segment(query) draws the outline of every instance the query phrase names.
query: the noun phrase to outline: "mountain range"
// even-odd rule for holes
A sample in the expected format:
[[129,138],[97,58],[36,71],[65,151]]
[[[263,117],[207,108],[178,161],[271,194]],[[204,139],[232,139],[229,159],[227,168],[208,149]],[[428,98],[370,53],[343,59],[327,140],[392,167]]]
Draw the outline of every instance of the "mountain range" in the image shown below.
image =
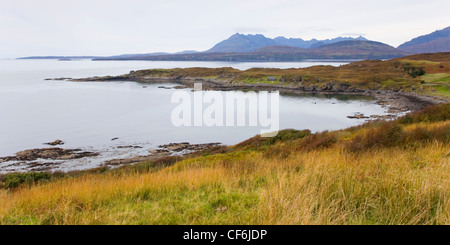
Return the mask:
[[282,37],[268,38],[261,34],[251,35],[246,35],[237,33],[218,43],[208,50],[203,52],[191,51],[191,50],[174,53],[166,53],[128,54],[104,57],[88,56],[52,56],[26,57],[20,59],[59,59],[63,60],[72,59],[79,59],[83,58],[97,60],[146,60],[177,61],[298,61],[306,59],[386,59],[399,57],[411,54],[443,52],[450,52],[450,27],[412,39],[396,48],[383,43],[371,41],[361,36],[356,38],[348,37],[339,37],[331,39],[320,40],[314,39],[308,40],[304,40],[300,38],[288,38]]
[[307,49],[312,48],[316,48],[324,45],[343,41],[354,40],[363,40],[368,41],[363,37],[354,38],[348,37],[339,37],[332,39],[320,40],[314,39],[306,41],[300,38],[291,38],[279,37],[272,39],[264,36],[260,34],[252,35],[247,35],[236,33],[227,39],[217,44],[212,48],[206,52],[214,53],[223,52],[234,53],[238,53],[251,52],[263,47],[272,46],[289,46]]
[[307,49],[283,45],[267,46],[260,48],[250,52],[203,52],[187,54],[167,55],[144,56],[118,59],[116,58],[98,58],[93,60],[142,60],[165,61],[232,61],[237,62],[252,61],[256,62],[263,61],[272,61],[276,62],[283,61],[300,61],[308,59],[387,59],[399,57],[407,55],[408,53],[382,43],[370,41],[354,40],[350,40],[323,45],[317,48],[311,48]]
[[450,26],[444,29],[436,31],[427,35],[420,36],[409,41],[399,46],[398,49],[411,53],[415,54],[422,53],[448,52],[450,52]]

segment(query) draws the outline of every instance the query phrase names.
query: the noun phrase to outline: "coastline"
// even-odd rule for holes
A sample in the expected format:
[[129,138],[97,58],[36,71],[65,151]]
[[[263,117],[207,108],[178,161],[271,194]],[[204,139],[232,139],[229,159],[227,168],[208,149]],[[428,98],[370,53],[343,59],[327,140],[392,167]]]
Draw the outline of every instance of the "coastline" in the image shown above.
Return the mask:
[[[450,102],[449,87],[445,82],[450,73],[450,53],[413,55],[389,60],[366,60],[358,61],[337,67],[331,66],[314,66],[303,68],[280,69],[276,68],[253,68],[245,70],[240,70],[229,67],[215,68],[203,68],[199,67],[167,69],[153,69],[132,71],[125,75],[71,79],[59,78],[75,82],[91,81],[96,82],[119,81],[132,81],[144,83],[176,83],[192,89],[194,83],[203,83],[203,89],[210,90],[245,90],[270,91],[277,90],[281,93],[296,94],[338,94],[367,95],[375,97],[382,104],[388,107],[393,111],[417,111],[434,104],[446,103]],[[440,91],[436,86],[442,86]],[[440,75],[436,80],[435,75]]]
[[[125,80],[117,80],[114,76],[108,80],[101,79],[102,82],[113,81],[138,82],[144,84],[178,84],[179,86],[171,87],[176,89],[193,88],[195,83],[202,83],[204,90],[232,91],[236,90],[245,91],[278,91],[283,94],[297,95],[308,94],[353,95],[369,96],[375,98],[377,104],[389,110],[389,115],[383,116],[371,115],[370,120],[387,120],[394,119],[403,113],[417,111],[421,110],[427,106],[442,103],[439,98],[418,95],[411,93],[406,93],[390,91],[372,91],[352,88],[348,90],[344,87],[327,86],[326,88],[291,86],[284,86],[265,84],[236,84],[217,79],[207,79],[187,77],[178,77],[178,79],[154,77],[141,79]],[[23,167],[20,169],[11,169],[7,172],[28,171],[32,172],[41,171],[54,171],[58,166],[58,160],[88,159],[100,155],[101,152],[87,152],[87,154],[80,149],[42,148],[26,150],[17,153],[16,156],[0,157],[0,162],[16,160],[15,165]],[[155,149],[149,151],[144,154],[126,157],[120,157],[104,160],[102,164],[97,167],[115,168],[128,165],[174,157],[182,158],[221,145],[218,143],[207,143],[195,145],[187,142],[181,143],[176,142],[172,143],[167,142],[167,145],[162,145]],[[95,78],[82,79],[60,78],[53,79],[54,80],[62,81],[85,82],[96,80]],[[357,119],[370,118],[365,116],[360,118],[349,116],[347,117]],[[37,158],[48,159],[43,162],[36,161]],[[120,148],[129,148],[138,147],[140,146],[123,146]],[[24,164],[32,169],[23,168]],[[64,171],[74,171],[69,169]]]
[[255,91],[278,91],[282,94],[290,94],[294,95],[309,94],[324,94],[347,95],[361,95],[374,97],[377,101],[377,103],[387,108],[392,112],[399,112],[418,111],[423,109],[427,106],[449,102],[448,100],[436,96],[422,95],[416,93],[410,92],[383,90],[369,90],[347,86],[341,84],[329,82],[323,87],[315,86],[260,84],[253,84],[235,83],[231,80],[218,79],[210,78],[206,79],[194,77],[178,77],[174,78],[170,77],[128,77],[128,79],[123,79],[123,75],[118,77],[98,78],[95,77],[91,78],[76,79],[68,78],[56,78],[53,80],[64,80],[74,82],[88,82],[129,81],[142,83],[146,83],[165,84],[163,83],[180,84],[174,89],[187,88],[193,88],[195,83],[202,83],[203,90],[234,91],[246,91],[250,90]]
[[[405,113],[419,111],[429,106],[449,102],[448,98],[425,94],[425,86],[421,86],[423,82],[400,68],[402,64],[395,60],[383,61],[374,61],[358,61],[341,67],[319,66],[296,69],[287,69],[255,68],[243,71],[230,68],[213,68],[157,69],[133,71],[126,75],[83,78],[74,79],[66,77],[44,79],[66,82],[136,82],[144,84],[178,84],[178,86],[168,88],[161,86],[166,89],[180,89],[193,88],[195,83],[202,83],[202,90],[231,91],[277,91],[282,94],[293,95],[319,94],[326,95],[357,95],[373,97],[376,101],[375,103],[386,109],[389,115],[370,115],[370,117],[360,114],[346,117],[354,119],[385,120],[394,119]],[[43,148],[20,151],[15,156],[5,157],[0,157],[0,161],[32,159],[31,164],[37,168],[29,171],[50,170],[54,160],[78,159],[84,157],[80,149]],[[152,161],[167,157],[188,155],[194,152],[204,150],[203,146],[217,146],[207,142],[200,145],[192,145],[188,143],[176,143],[165,142],[171,145],[182,145],[192,150],[186,152],[169,150],[163,146],[138,156],[125,157],[117,156],[117,158],[105,160],[103,166],[115,167],[142,162]],[[388,80],[397,79],[404,82],[402,85],[386,86],[379,80],[383,77]],[[433,63],[431,69],[435,69],[439,65],[439,71],[449,70],[441,64],[445,63]],[[38,158],[47,158],[49,162],[33,162]],[[373,71],[379,71],[381,67],[387,70],[384,75]],[[368,80],[373,82],[362,82],[361,75]],[[87,158],[94,153],[85,151]]]
[[[57,140],[46,144],[54,147],[48,148],[43,148],[25,149],[12,156],[0,157],[0,163],[8,163],[9,167],[2,172],[6,173],[23,172],[60,171],[66,172],[75,171],[84,171],[101,167],[114,168],[120,167],[126,165],[131,165],[143,162],[154,161],[169,157],[184,157],[199,151],[215,147],[220,143],[199,142],[203,144],[196,144],[173,142],[165,142],[169,145],[163,145],[151,150],[144,151],[144,145],[124,145],[116,147],[124,150],[129,149],[130,152],[128,156],[118,155],[114,157],[108,156],[114,147],[108,150],[101,150],[78,148],[69,148],[59,147],[54,142],[60,142],[64,144],[61,140]],[[214,90],[229,91],[234,90],[279,91],[283,94],[299,95],[302,94],[340,94],[372,96],[372,94],[359,91],[340,91],[341,93],[331,90],[326,91],[316,90],[312,92],[307,91],[293,87],[285,87],[272,85],[244,84],[235,84],[225,83],[211,79],[187,78],[180,78],[176,80],[170,79],[148,78],[143,80],[137,79],[134,81],[128,80],[128,82],[138,82],[144,84],[177,84],[180,86],[170,87],[173,89],[193,88],[194,83],[202,82],[206,90]],[[397,109],[391,114],[384,116],[371,115],[370,120],[381,119],[389,119],[396,118],[403,110]],[[67,77],[51,79],[58,81],[72,81],[81,82],[80,80],[76,80]],[[102,162],[100,164],[91,166],[90,161]],[[178,145],[187,150],[180,151],[176,150]],[[89,168],[78,168],[82,162]],[[378,95],[378,99],[385,95],[388,100],[389,94]],[[378,104],[383,106],[384,100],[378,100]],[[66,167],[71,163],[77,167]],[[92,79],[86,79],[87,82]],[[112,81],[118,81],[113,78]],[[163,86],[160,87],[167,89]]]

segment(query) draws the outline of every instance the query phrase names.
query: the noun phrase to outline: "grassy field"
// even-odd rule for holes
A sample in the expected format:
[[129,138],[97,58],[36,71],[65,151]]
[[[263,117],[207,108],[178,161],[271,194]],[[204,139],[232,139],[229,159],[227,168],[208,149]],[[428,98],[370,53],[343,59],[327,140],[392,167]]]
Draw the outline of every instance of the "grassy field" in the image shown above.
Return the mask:
[[257,136],[232,147],[219,147],[178,160],[172,158],[109,170],[105,168],[85,172],[44,174],[21,174],[1,176],[2,186],[0,190],[0,224],[428,224],[450,224],[450,103],[426,109],[391,122],[377,121],[344,130],[312,134],[308,131],[284,130],[276,138],[262,138]]

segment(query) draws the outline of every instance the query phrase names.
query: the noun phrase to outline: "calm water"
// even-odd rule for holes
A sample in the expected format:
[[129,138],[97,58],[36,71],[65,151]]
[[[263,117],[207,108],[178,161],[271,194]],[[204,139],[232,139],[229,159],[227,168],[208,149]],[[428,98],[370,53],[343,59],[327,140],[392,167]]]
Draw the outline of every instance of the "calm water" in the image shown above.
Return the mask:
[[[70,148],[79,147],[92,150],[114,148],[115,146],[137,144],[145,147],[140,153],[164,143],[181,142],[201,143],[220,142],[227,144],[234,144],[260,133],[260,127],[174,127],[171,122],[171,112],[177,105],[170,102],[172,93],[179,90],[158,88],[157,84],[149,85],[132,82],[86,83],[79,83],[60,81],[45,81],[44,78],[67,77],[79,78],[99,75],[117,75],[127,73],[131,70],[154,68],[197,67],[221,67],[226,66],[244,69],[255,67],[275,67],[284,68],[317,65],[339,65],[343,63],[327,62],[315,63],[311,62],[295,63],[236,63],[214,62],[179,62],[117,61],[100,62],[86,61],[19,60],[2,60],[0,66],[0,156],[11,155],[21,150],[46,147],[42,143],[60,139],[67,143],[62,147]],[[355,96],[280,96],[280,128],[310,129],[316,131],[340,129],[359,124],[365,121],[348,119],[347,116],[359,112],[369,115],[376,114],[385,114],[385,110],[368,98]],[[119,137],[117,141],[110,140]]]

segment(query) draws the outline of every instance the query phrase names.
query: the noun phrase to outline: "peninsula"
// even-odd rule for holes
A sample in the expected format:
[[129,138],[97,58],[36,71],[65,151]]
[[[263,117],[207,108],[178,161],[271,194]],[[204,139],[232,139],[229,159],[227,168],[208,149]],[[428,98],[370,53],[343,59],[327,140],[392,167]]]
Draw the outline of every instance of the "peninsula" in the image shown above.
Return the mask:
[[194,83],[199,82],[203,83],[204,88],[220,90],[277,90],[283,93],[294,93],[364,94],[374,96],[380,99],[380,103],[390,104],[392,110],[403,111],[423,109],[427,105],[446,102],[450,99],[449,83],[450,79],[450,53],[436,53],[432,54],[422,54],[403,57],[384,61],[380,60],[369,60],[359,61],[337,67],[331,66],[316,66],[305,68],[294,69],[254,68],[243,71],[231,68],[197,68],[175,69],[156,69],[132,71],[128,74],[116,76],[95,77],[71,80],[76,82],[89,81],[134,81],[149,83],[175,82],[187,87],[192,87]]

